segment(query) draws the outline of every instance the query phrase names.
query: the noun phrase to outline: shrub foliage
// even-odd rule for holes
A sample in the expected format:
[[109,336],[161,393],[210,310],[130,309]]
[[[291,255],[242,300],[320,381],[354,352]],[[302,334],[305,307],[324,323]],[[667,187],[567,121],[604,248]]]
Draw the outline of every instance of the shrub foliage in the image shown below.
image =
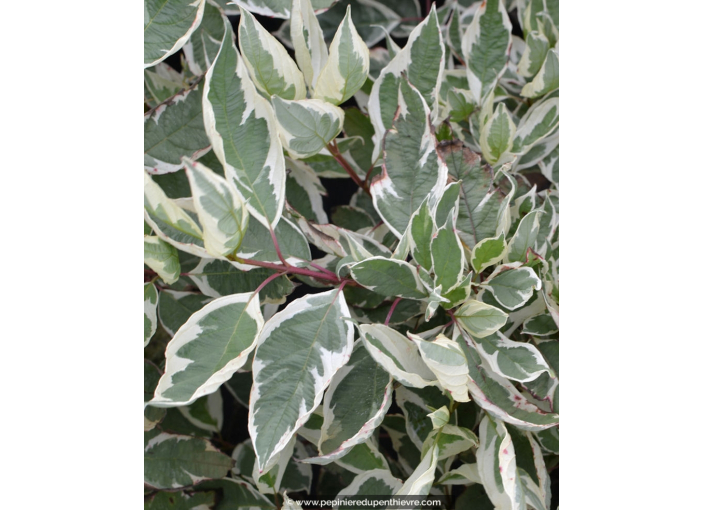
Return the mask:
[[[422,10],[417,0],[241,0],[231,5],[222,0],[145,0],[144,65],[145,118],[144,123],[144,432],[145,508],[301,508],[288,497],[319,496],[453,494],[455,508],[550,509],[552,496],[550,472],[558,463],[559,184],[558,127],[558,1],[459,0]],[[350,178],[358,188],[350,200],[330,209],[324,198]]]

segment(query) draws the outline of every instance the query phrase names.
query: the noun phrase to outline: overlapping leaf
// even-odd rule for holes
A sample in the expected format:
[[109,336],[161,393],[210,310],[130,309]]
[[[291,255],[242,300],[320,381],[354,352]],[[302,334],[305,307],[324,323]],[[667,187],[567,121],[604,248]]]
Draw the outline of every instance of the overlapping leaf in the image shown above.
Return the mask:
[[382,174],[372,182],[371,191],[375,207],[384,222],[399,239],[408,225],[412,215],[427,196],[432,194],[437,201],[443,190],[447,179],[447,167],[438,156],[435,147],[435,138],[431,130],[429,118],[430,112],[422,95],[406,80],[402,80],[397,90],[399,108],[393,123],[393,128],[386,133],[384,140],[384,162]]
[[206,73],[203,95],[203,115],[205,128],[215,153],[225,169],[225,176],[234,183],[238,191],[246,201],[251,214],[264,225],[273,228],[277,224],[282,212],[285,196],[285,165],[282,146],[276,130],[273,109],[266,99],[260,96],[248,74],[244,60],[235,47],[231,27],[227,24],[222,44],[215,60]]
[[189,404],[204,395],[211,393],[230,378],[234,372],[245,364],[248,354],[255,348],[255,341],[264,324],[259,305],[259,299],[256,293],[235,294],[214,300],[192,315],[188,320],[176,333],[166,349],[166,362],[165,373],[160,381],[151,404],[164,407],[172,407]]
[[276,455],[281,452],[297,429],[303,425],[321,401],[325,390],[336,372],[348,361],[352,351],[353,333],[352,325],[340,319],[349,316],[349,311],[343,294],[336,288],[327,292],[308,295],[293,302],[269,320],[259,336],[258,345],[253,364],[254,383],[250,400],[249,430],[259,462],[260,469],[266,470]]

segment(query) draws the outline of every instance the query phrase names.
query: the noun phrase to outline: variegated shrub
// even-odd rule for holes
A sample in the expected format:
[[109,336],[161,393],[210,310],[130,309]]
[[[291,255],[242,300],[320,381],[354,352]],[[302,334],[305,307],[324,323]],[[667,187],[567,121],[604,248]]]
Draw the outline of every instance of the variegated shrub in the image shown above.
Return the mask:
[[445,508],[551,509],[557,504],[551,484],[558,464],[559,186],[559,10],[557,0],[455,0],[421,7],[418,0],[195,0],[145,0],[144,241],[144,394],[145,508],[299,508],[296,498],[367,495],[445,495]]

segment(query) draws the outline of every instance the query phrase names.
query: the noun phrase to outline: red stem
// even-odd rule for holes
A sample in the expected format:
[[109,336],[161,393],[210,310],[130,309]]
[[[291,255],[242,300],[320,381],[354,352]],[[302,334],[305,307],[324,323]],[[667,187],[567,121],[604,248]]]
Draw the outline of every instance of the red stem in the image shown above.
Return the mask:
[[288,267],[290,266],[283,256],[279,246],[277,238],[273,229],[270,226],[270,233],[277,255],[284,266]]
[[337,277],[337,275],[331,271],[311,261],[307,263],[313,267],[325,273],[334,277]]
[[285,272],[277,273],[271,275],[263,281],[253,293],[253,296],[258,293],[270,282],[274,279],[282,275],[288,274],[286,270]]
[[346,283],[350,280],[343,280],[334,275],[329,275],[325,273],[310,270],[293,266],[286,267],[279,264],[236,257],[236,261],[241,263],[270,269],[281,272],[287,272],[292,274],[296,274],[333,282],[337,284],[344,282]]
[[393,313],[397,305],[400,301],[402,299],[401,297],[397,297],[393,303],[385,320],[384,325],[387,327],[389,323]]
[[371,194],[369,190],[365,183],[360,178],[354,170],[340,153],[336,143],[333,139],[333,142],[328,144],[327,147],[330,152],[336,160],[343,168],[358,186],[364,190],[367,194]]

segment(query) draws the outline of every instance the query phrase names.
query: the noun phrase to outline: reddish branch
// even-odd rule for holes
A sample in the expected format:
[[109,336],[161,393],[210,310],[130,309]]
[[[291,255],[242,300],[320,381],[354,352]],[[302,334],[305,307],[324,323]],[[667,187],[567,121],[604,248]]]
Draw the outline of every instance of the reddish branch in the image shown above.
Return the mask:
[[326,145],[331,154],[336,160],[343,168],[358,186],[370,195],[369,189],[366,183],[363,181],[361,179],[356,172],[350,165],[342,155],[339,150],[335,141],[332,142]]

